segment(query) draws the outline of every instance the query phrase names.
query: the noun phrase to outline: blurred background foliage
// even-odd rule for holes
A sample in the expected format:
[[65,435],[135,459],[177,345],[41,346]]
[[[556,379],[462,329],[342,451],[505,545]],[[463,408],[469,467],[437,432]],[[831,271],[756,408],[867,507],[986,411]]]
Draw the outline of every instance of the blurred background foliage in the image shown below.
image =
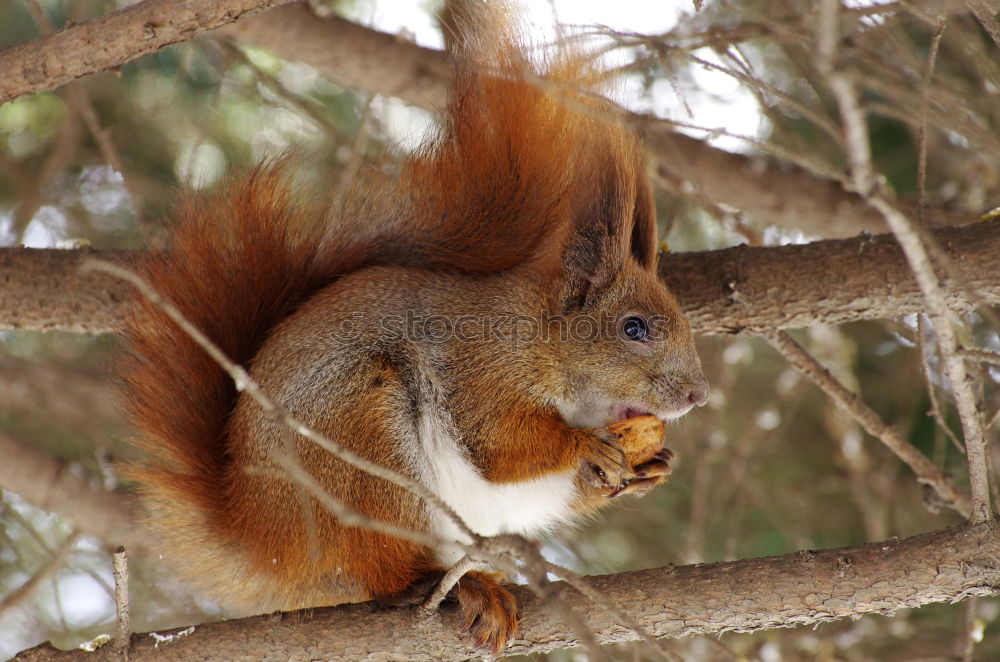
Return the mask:
[[[170,194],[178,186],[211,187],[229,170],[292,147],[333,190],[344,190],[368,158],[386,151],[404,151],[415,143],[406,136],[426,130],[433,116],[395,101],[338,86],[303,64],[282,61],[261,50],[205,36],[104,73],[0,106],[0,244],[47,247],[81,244],[121,249],[160,245],[169,231]],[[547,542],[552,559],[590,573],[778,554],[914,534],[960,521],[953,512],[936,512],[907,468],[759,339],[708,337],[698,340],[713,389],[711,403],[669,428],[668,445],[678,454],[671,484]],[[810,4],[767,0],[709,0],[697,13],[690,2],[675,2],[676,24],[658,35],[644,34],[643,2],[623,0],[621,10],[638,18],[632,28],[590,27],[622,73],[623,102],[676,120],[689,133],[765,161],[787,160],[823,173],[842,173],[845,161],[835,106],[813,63]],[[950,13],[940,44],[932,87],[922,87],[941,3],[849,2],[850,32],[845,41],[866,91],[873,155],[888,185],[903,202],[917,203],[921,125],[927,116],[926,203],[970,222],[1000,201],[1000,61],[996,45],[969,12]],[[69,525],[5,492],[0,503],[0,658],[45,639],[67,647],[112,628],[110,556],[101,541],[73,536]],[[116,486],[110,463],[134,456],[114,409],[108,367],[116,351],[115,337],[3,331],[0,335],[0,380],[30,380],[39,365],[62,374],[62,390],[17,398],[0,389],[0,429],[67,461],[109,487]],[[797,629],[677,640],[670,647],[686,660],[933,660],[1000,659],[1000,601],[983,599]],[[928,334],[911,318],[807,329],[795,334],[832,372],[965,487],[965,457],[948,435],[960,433]],[[808,240],[807,233],[716,204],[675,183],[658,181],[657,200],[665,238],[674,251]],[[180,587],[149,559],[132,557],[132,624],[138,632],[217,617],[215,606]],[[0,4],[0,48],[27,40],[48,28],[105,14],[120,5],[106,0],[9,0]],[[362,22],[415,3],[358,0],[333,7]],[[965,324],[985,348],[1000,349],[996,331],[972,315]],[[987,417],[998,409],[997,369],[981,373]],[[11,605],[3,598],[43,570],[52,574],[33,593]],[[434,1],[406,7],[433,27]],[[615,649],[621,659],[646,659],[641,645]],[[941,405],[943,427],[929,415],[932,391]],[[552,660],[582,659],[582,652],[549,654]],[[54,399],[102,405],[53,407]],[[51,563],[64,546],[70,555],[62,566]],[[994,419],[989,430],[995,455],[997,427]],[[439,46],[439,36],[415,35]]]

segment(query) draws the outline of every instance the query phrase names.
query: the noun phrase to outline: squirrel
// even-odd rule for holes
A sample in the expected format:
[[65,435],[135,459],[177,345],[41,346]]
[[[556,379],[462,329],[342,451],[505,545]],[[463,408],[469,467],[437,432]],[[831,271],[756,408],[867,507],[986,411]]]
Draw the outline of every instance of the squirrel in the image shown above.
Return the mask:
[[[395,169],[373,170],[337,210],[297,193],[289,159],[274,159],[229,180],[208,196],[184,196],[175,213],[170,247],[141,259],[136,270],[255,380],[265,394],[310,427],[367,459],[419,481],[438,494],[478,534],[539,534],[571,522],[620,494],[641,494],[662,479],[665,456],[631,467],[607,425],[642,414],[670,420],[707,401],[708,392],[688,320],[658,275],[655,209],[640,142],[609,113],[611,103],[592,94],[602,77],[584,55],[564,49],[528,56],[515,27],[500,11],[482,12],[456,44],[451,99],[437,136]],[[389,597],[455,564],[460,554],[341,523],[287,476],[274,458],[289,451],[326,491],[369,518],[467,543],[453,522],[402,488],[354,468],[269,418],[189,336],[152,302],[136,301],[122,329],[127,351],[119,368],[127,414],[147,459],[124,472],[134,479],[167,563],[222,604],[244,613],[299,609]],[[478,570],[465,575],[454,589],[466,627],[478,645],[499,651],[516,631],[519,608],[499,576]]]

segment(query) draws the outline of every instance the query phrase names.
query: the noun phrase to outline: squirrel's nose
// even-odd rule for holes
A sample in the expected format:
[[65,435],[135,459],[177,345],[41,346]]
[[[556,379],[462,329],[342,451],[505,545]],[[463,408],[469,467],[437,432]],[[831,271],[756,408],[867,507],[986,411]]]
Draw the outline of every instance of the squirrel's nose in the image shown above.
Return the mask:
[[689,385],[688,401],[695,406],[704,406],[708,400],[709,394],[709,387],[707,381],[703,380],[695,384]]

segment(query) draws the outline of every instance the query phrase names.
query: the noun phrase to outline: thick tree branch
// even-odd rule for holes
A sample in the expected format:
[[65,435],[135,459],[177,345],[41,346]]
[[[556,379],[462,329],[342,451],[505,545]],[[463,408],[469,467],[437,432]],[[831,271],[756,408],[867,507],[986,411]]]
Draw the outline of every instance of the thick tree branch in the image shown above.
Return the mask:
[[[703,198],[744,212],[757,220],[759,225],[771,224],[821,237],[845,237],[865,231],[876,232],[885,230],[884,220],[862,197],[846,191],[839,182],[818,176],[802,168],[765,156],[750,156],[713,148],[702,141],[674,131],[668,122],[637,115],[631,117],[631,122],[643,137],[661,181],[672,183],[679,190],[684,185],[694,186]],[[972,219],[944,209],[925,209],[924,213],[931,226],[957,225]]]
[[[738,247],[713,251],[667,254],[661,262],[661,275],[680,300],[697,334],[761,333],[779,329],[804,327],[814,324],[889,318],[922,311],[926,305],[907,263],[891,234],[777,247]],[[135,258],[133,253],[85,250],[72,251],[9,248],[0,250],[0,329],[63,330],[87,333],[110,333],[118,323],[124,302],[132,296],[129,287],[104,274],[79,274],[80,262],[89,256],[124,265]],[[1000,306],[1000,220],[942,229],[931,234],[953,260],[964,285],[973,289],[980,302]],[[954,306],[974,307],[974,301],[958,291],[952,293]]]
[[244,16],[285,3],[291,0],[220,0],[216,2],[199,2],[195,0],[145,0],[102,17],[67,27],[61,30],[0,51],[0,103],[28,94],[49,90],[83,76],[115,68],[144,55],[156,52],[170,45],[188,40],[200,33],[232,22]]
[[[976,525],[965,525],[912,537],[837,549],[799,552],[777,557],[656,569],[589,578],[590,583],[629,617],[657,637],[758,630],[775,627],[813,624],[842,617],[867,613],[889,614],[900,608],[955,601],[974,595],[995,595],[1000,587],[1000,527],[992,521]],[[264,616],[199,626],[191,634],[157,647],[154,658],[161,662],[176,660],[315,660],[463,660],[475,655],[459,632],[458,616],[452,608],[444,611],[442,618],[422,622],[414,617],[414,608],[378,609],[369,603],[272,616]],[[514,589],[523,608],[522,631],[505,654],[525,654],[579,645],[572,632],[525,587]],[[562,582],[552,585],[562,598],[575,606],[600,645],[632,640],[637,636]],[[60,652],[45,644],[13,658],[25,662],[86,659],[80,651]],[[154,654],[155,641],[148,636],[133,635],[132,659],[146,659]]]
[[[889,318],[925,310],[925,301],[894,238],[890,234],[785,246],[752,248],[742,246],[716,251],[669,254],[661,264],[661,273],[691,318],[692,325],[699,334],[762,333],[771,330],[803,327],[819,323],[838,324],[861,320]],[[935,231],[931,235],[954,262],[960,277],[982,303],[1000,305],[1000,223],[994,221]],[[974,301],[957,287],[948,288],[952,307],[974,307]]]
[[445,52],[416,45],[397,36],[356,24],[338,16],[319,18],[306,5],[296,3],[226,27],[220,34],[269,50],[287,60],[305,62],[330,79],[346,87],[398,98],[410,104],[434,111],[440,111],[447,105],[451,71],[449,61]]
[[133,254],[113,251],[28,249],[24,248],[2,248],[0,254],[0,329],[35,330],[39,331],[62,330],[80,333],[104,333],[112,331],[119,322],[124,303],[133,296],[129,288],[113,277],[98,273],[81,274],[80,269],[81,262],[89,256],[127,264],[134,258]]

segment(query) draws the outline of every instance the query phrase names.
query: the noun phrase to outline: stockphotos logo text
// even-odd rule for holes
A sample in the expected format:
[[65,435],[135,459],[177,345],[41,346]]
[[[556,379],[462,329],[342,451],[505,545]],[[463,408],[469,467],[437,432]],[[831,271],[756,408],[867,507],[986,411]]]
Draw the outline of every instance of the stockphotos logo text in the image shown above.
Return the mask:
[[[623,318],[604,313],[597,315],[575,315],[570,317],[543,313],[537,316],[500,314],[484,316],[469,315],[449,316],[419,314],[409,310],[405,315],[392,315],[374,316],[359,312],[341,321],[334,331],[335,340],[344,343],[371,342],[375,341],[390,342],[410,341],[424,343],[468,342],[502,342],[515,346],[520,344],[553,341],[595,341],[615,338],[627,341],[622,329]],[[669,317],[661,316],[643,317],[653,339],[667,337]]]

